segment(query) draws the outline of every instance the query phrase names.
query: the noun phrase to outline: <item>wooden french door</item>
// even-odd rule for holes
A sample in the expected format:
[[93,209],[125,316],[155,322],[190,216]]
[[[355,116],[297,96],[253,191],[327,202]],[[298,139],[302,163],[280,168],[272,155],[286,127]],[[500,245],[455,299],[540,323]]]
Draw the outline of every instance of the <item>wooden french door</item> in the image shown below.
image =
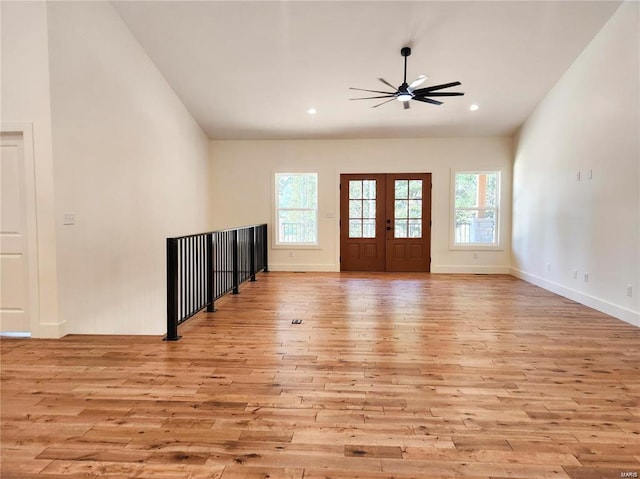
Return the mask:
[[417,173],[413,174],[341,174],[340,187],[340,259],[342,271],[430,271],[431,181],[431,173]]

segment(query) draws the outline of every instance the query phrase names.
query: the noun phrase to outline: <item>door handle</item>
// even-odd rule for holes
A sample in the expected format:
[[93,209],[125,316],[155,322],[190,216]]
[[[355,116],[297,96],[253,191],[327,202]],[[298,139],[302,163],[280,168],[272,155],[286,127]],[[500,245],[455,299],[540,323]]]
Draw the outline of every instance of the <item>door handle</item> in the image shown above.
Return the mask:
[[393,230],[394,229],[390,226],[388,226],[387,225],[386,230],[391,231],[389,230]]

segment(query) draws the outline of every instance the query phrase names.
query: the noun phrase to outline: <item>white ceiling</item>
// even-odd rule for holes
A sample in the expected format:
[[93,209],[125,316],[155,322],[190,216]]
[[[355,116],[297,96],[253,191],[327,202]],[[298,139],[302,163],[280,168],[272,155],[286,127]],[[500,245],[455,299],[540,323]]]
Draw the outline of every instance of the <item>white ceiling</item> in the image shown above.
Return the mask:
[[[208,136],[217,139],[367,138],[512,135],[621,4],[617,1],[441,1],[236,1],[135,1],[112,2],[127,25]],[[430,77],[424,86],[460,80],[463,85],[452,90],[464,91],[466,96],[445,98],[441,107],[412,101],[408,111],[395,101],[375,109],[376,100],[348,101],[360,95],[348,87],[388,90],[377,78],[382,77],[397,86],[403,81],[403,59],[399,50],[406,44],[414,49],[408,60],[408,82],[423,73]],[[477,112],[468,111],[472,102],[481,106]],[[317,115],[306,114],[310,107],[317,108]]]

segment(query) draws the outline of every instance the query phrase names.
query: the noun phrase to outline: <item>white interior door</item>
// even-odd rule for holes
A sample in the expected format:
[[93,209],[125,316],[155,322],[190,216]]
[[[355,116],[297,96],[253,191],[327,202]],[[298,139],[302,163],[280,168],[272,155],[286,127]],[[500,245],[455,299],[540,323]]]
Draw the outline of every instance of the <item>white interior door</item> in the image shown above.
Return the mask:
[[27,252],[27,231],[24,158],[23,138],[21,134],[9,133],[1,133],[0,138],[0,332],[30,332],[29,301],[29,275]]

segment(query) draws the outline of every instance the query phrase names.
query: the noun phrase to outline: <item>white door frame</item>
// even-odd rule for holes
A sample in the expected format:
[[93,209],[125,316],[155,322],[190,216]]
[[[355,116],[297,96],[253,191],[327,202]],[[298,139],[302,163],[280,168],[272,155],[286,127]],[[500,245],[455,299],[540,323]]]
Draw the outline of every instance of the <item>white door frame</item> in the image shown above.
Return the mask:
[[26,217],[27,252],[28,275],[27,284],[29,295],[28,303],[30,320],[30,332],[38,331],[40,320],[39,295],[39,274],[37,220],[36,207],[36,191],[33,133],[33,124],[28,122],[1,122],[0,127],[0,132],[18,134],[22,135],[23,149],[24,188]]

